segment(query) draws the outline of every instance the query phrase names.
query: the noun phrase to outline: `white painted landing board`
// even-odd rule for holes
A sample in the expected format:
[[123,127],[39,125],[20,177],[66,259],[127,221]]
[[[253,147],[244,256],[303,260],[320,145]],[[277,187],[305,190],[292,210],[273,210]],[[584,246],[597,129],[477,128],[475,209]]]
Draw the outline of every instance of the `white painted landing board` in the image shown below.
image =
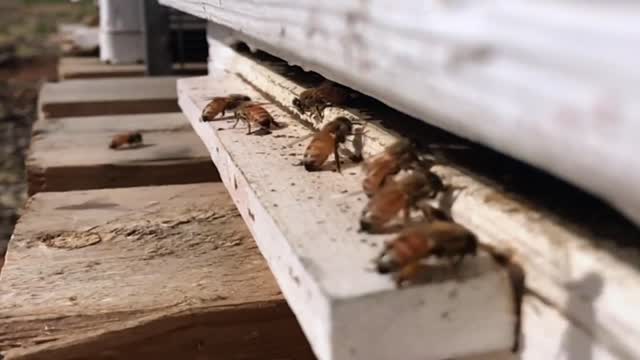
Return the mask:
[[391,280],[372,271],[370,261],[380,250],[384,237],[357,234],[359,212],[364,205],[364,197],[344,196],[360,189],[360,166],[345,166],[342,175],[332,171],[309,173],[302,167],[292,165],[300,158],[306,142],[288,149],[284,146],[308,131],[275,106],[268,106],[276,120],[289,126],[268,136],[247,136],[245,127],[231,129],[232,121],[204,123],[198,121],[207,97],[228,93],[245,93],[262,102],[261,96],[237,77],[221,70],[209,76],[179,80],[178,87],[180,106],[209,150],[225,184],[269,264],[285,296],[300,322],[317,356],[323,360],[361,359],[366,360],[401,358],[410,360],[439,359],[462,355],[509,349],[513,344],[515,315],[513,307],[511,285],[507,273],[485,254],[463,263],[460,279],[446,271],[435,271],[431,282],[396,291]]

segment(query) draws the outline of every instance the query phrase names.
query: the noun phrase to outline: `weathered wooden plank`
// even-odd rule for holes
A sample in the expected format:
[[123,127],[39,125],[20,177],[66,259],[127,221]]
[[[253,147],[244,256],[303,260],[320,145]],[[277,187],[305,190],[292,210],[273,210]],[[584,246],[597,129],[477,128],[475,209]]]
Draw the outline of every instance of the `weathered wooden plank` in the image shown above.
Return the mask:
[[[640,253],[633,247],[640,239],[638,230],[614,216],[603,205],[593,201],[586,202],[564,187],[545,182],[539,177],[520,177],[521,181],[529,182],[534,181],[547,191],[534,191],[535,202],[523,198],[477,174],[465,164],[479,162],[489,167],[500,169],[500,164],[483,160],[486,151],[473,146],[468,150],[458,154],[457,158],[471,158],[459,165],[460,161],[436,166],[433,170],[441,175],[445,182],[461,189],[449,199],[444,199],[439,205],[450,209],[455,219],[476,232],[482,241],[513,255],[526,271],[528,290],[545,301],[550,312],[560,314],[533,324],[523,323],[526,338],[537,344],[549,344],[550,348],[525,347],[521,355],[525,359],[543,359],[563,352],[544,340],[551,328],[559,337],[563,328],[568,332],[585,334],[584,340],[591,348],[602,348],[621,359],[639,358],[640,351],[637,347],[637,332],[629,330],[640,328],[638,320],[627,315],[634,312],[634,302],[627,300],[640,297],[635,284],[640,284]],[[303,80],[281,62],[265,60],[258,61],[238,54],[220,42],[210,38],[210,71],[215,74],[222,69],[239,74],[272,97],[279,104],[289,105],[294,97],[305,89],[298,84]],[[437,130],[416,124],[405,127],[397,125],[399,119],[410,120],[404,115],[378,107],[377,111],[369,108],[344,110],[332,108],[326,110],[327,120],[340,115],[369,120],[365,142],[369,151],[377,151],[394,140],[400,131],[413,136],[427,135],[431,136],[425,143],[433,141],[447,146],[446,137],[437,137]],[[494,177],[514,177],[514,168],[506,168],[504,173],[493,173]],[[302,119],[314,125],[315,120],[305,115]],[[550,209],[543,201],[555,198]],[[556,199],[563,195],[568,203],[564,204]],[[224,38],[225,29],[221,29],[219,38]],[[394,126],[395,132],[382,125]],[[293,74],[292,79],[281,74]]]
[[70,80],[57,83],[45,83],[41,90],[39,100],[39,115],[41,119],[61,117],[108,115],[127,114],[175,112],[179,110],[176,102],[175,83],[176,77],[141,77],[137,78],[127,78],[76,80]]
[[[310,173],[292,164],[302,155],[303,142],[291,149],[285,146],[294,138],[307,134],[308,130],[277,107],[271,106],[271,112],[276,120],[287,125],[270,136],[247,136],[244,128],[231,129],[232,122],[223,121],[204,123],[199,121],[202,108],[211,96],[228,93],[244,93],[259,101],[266,101],[254,88],[243,82],[229,68],[228,72],[220,70],[207,77],[178,80],[179,103],[195,129],[207,146],[226,186],[250,229],[317,355],[320,359],[385,359],[396,357],[407,359],[438,359],[473,353],[509,349],[515,340],[514,331],[516,318],[512,296],[511,282],[506,272],[485,254],[464,264],[461,270],[463,281],[458,281],[453,273],[444,272],[441,279],[398,291],[390,278],[372,272],[370,261],[380,252],[382,243],[390,235],[366,235],[358,232],[358,216],[365,203],[364,197],[344,196],[360,188],[360,167],[348,166],[343,175],[330,171]],[[488,327],[493,330],[480,333],[473,330],[474,326]]]
[[[62,57],[59,62],[58,69],[58,77],[63,80],[76,79],[103,78],[128,77],[136,77],[144,76],[145,72],[145,64],[109,64],[101,62],[97,57]],[[202,75],[206,73],[206,63],[187,63],[185,64],[173,64],[173,70],[175,74],[188,75]]]
[[[42,191],[61,191],[156,185],[194,183],[220,180],[215,168],[211,163],[207,150],[193,132],[181,113],[166,113],[164,114],[103,116],[80,118],[58,118],[36,123],[30,151],[27,160],[28,189],[29,195]],[[138,130],[142,133],[144,145],[135,148],[115,150],[109,148],[110,140],[116,133]]]
[[17,225],[0,278],[0,351],[5,359],[166,359],[186,358],[201,359],[313,359],[311,352],[293,315],[288,308],[267,266],[222,184],[202,184],[38,194],[31,198],[24,214]]
[[637,151],[637,119],[640,115],[637,99],[639,78],[635,69],[640,49],[631,45],[640,42],[640,32],[636,26],[640,13],[640,4],[632,1],[600,2],[578,1],[561,2],[543,1],[410,1],[394,7],[384,0],[360,1],[287,1],[253,0],[225,1],[161,0],[165,4],[237,30],[236,35],[257,47],[377,98],[396,108],[447,130],[491,147],[546,170],[605,199],[640,224],[640,191],[631,191],[640,180],[640,168],[632,154]]

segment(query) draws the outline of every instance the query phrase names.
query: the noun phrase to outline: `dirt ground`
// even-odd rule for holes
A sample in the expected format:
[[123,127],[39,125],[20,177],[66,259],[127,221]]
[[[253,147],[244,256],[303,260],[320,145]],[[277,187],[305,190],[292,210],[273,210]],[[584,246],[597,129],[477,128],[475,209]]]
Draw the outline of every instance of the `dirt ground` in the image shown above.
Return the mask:
[[64,0],[0,0],[0,242],[10,237],[14,226],[26,198],[25,171],[24,160],[30,141],[31,127],[35,118],[38,90],[43,82],[56,80],[59,51],[54,36],[60,23],[80,22],[96,13],[95,2],[87,0],[72,3]]

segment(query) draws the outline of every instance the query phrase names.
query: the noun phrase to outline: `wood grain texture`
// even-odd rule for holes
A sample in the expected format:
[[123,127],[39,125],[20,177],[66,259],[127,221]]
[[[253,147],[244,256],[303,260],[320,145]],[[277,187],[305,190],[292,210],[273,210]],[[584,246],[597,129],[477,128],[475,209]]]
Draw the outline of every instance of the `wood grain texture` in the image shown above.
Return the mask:
[[635,137],[640,109],[637,105],[638,77],[636,69],[640,51],[634,44],[640,41],[637,23],[640,13],[640,5],[633,1],[600,2],[580,1],[408,1],[397,7],[384,0],[358,1],[296,1],[252,0],[230,1],[161,0],[165,4],[229,27],[237,32],[235,36],[280,57],[379,99],[395,108],[447,130],[486,145],[548,171],[605,199],[640,224],[640,192],[632,190],[640,180],[640,166],[632,155],[638,149]]
[[[633,359],[639,357],[640,351],[637,347],[637,332],[629,330],[640,328],[636,318],[628,315],[634,312],[634,303],[626,300],[640,296],[634,284],[640,284],[640,254],[633,244],[640,240],[638,231],[613,221],[597,209],[572,209],[572,203],[563,204],[564,209],[580,215],[578,221],[569,220],[494,183],[462,166],[458,167],[455,162],[436,166],[434,170],[445,182],[459,189],[449,197],[441,198],[437,205],[449,209],[456,220],[474,231],[483,242],[512,255],[522,265],[526,273],[528,290],[535,305],[525,302],[523,312],[530,314],[523,322],[524,347],[519,357],[529,360],[546,359],[561,355],[569,359],[577,359],[589,349],[593,349],[594,358],[603,358]],[[222,43],[210,37],[210,72],[215,74],[222,69],[238,74],[269,95],[274,102],[290,106],[292,98],[304,90],[297,82],[282,74],[291,74],[290,69],[272,61],[251,59],[237,53]],[[325,121],[340,115],[368,121],[365,152],[375,153],[403,134],[384,127],[403,118],[394,112],[352,108],[347,109],[327,108]],[[565,334],[573,341],[575,333],[579,346],[544,340],[549,336],[560,339]],[[309,116],[301,116],[306,123],[322,126]],[[566,196],[567,201],[575,201],[572,194],[559,192],[557,196]],[[417,127],[403,130],[421,134],[427,132]],[[218,28],[216,38],[224,38],[227,30]],[[540,312],[554,316],[537,316]]]
[[174,112],[179,110],[176,100],[175,85],[175,77],[137,77],[132,78],[94,79],[69,80],[58,83],[45,83],[41,90],[39,100],[39,119],[63,117],[152,113]]
[[[61,191],[156,185],[194,183],[220,180],[215,167],[211,164],[207,150],[192,131],[183,115],[179,113],[146,115],[123,115],[80,118],[60,118],[37,122],[34,126],[32,143],[27,161],[28,189],[29,195],[42,191]],[[136,148],[114,150],[107,147],[115,134],[135,130],[140,131],[143,136],[143,146]]]
[[[371,261],[381,250],[382,242],[391,236],[365,235],[357,231],[359,214],[365,203],[364,196],[345,196],[360,189],[360,168],[354,164],[345,164],[342,175],[330,170],[333,164],[327,164],[328,171],[309,173],[295,164],[301,157],[305,142],[289,148],[285,145],[307,133],[307,129],[276,106],[267,107],[275,119],[285,127],[268,136],[247,136],[244,127],[232,128],[233,121],[199,122],[201,111],[211,96],[229,93],[244,93],[260,102],[266,101],[261,94],[234,74],[235,69],[215,72],[205,77],[178,80],[179,102],[184,112],[209,150],[223,181],[252,233],[318,357],[322,359],[386,359],[398,356],[407,359],[436,359],[511,348],[515,338],[514,330],[516,318],[512,296],[511,282],[506,271],[485,254],[465,262],[461,269],[461,281],[452,272],[433,270],[431,280],[400,291],[396,290],[391,277],[377,275],[371,268]],[[473,329],[480,326],[491,328],[491,332],[479,333]]]
[[201,184],[37,194],[31,198],[12,239],[0,278],[0,351],[6,359],[136,359],[149,356],[160,359],[188,358],[193,359],[313,359],[311,352],[293,315],[287,307],[269,270],[221,183]]

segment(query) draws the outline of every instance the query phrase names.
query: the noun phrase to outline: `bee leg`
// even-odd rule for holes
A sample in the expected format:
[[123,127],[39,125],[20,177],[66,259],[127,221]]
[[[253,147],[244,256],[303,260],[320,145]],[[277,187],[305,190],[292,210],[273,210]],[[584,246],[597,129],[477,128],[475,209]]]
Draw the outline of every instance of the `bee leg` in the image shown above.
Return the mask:
[[341,173],[341,168],[339,152],[338,150],[339,150],[337,143],[334,148],[334,156],[338,173]]
[[460,279],[461,276],[460,271],[460,266],[465,255],[459,255],[457,258],[451,261],[451,265],[456,277],[456,278]]
[[317,116],[321,121],[324,117],[323,113],[325,108],[320,105],[316,105],[315,108],[316,114]]
[[404,208],[404,223],[405,225],[410,223],[411,217],[411,207],[410,205],[406,205]]
[[252,133],[251,128],[251,122],[249,121],[247,121],[247,129],[248,129],[246,134],[249,135]]
[[459,269],[462,262],[465,256],[464,254],[460,255],[459,255],[457,259],[454,262],[454,267],[458,268]]
[[235,116],[235,120],[236,120],[232,127],[232,128],[236,128],[240,120],[240,116],[236,115]]
[[410,280],[414,278],[417,273],[419,269],[419,262],[412,262],[403,267],[395,276],[396,287],[402,287],[403,283]]

